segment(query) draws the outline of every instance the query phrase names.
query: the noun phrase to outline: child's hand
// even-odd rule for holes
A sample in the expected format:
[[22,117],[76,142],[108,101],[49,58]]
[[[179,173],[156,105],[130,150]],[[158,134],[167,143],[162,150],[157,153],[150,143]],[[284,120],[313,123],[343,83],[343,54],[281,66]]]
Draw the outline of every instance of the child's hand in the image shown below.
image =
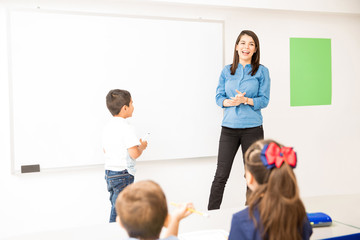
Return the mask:
[[179,221],[184,218],[188,216],[192,213],[189,209],[194,209],[193,203],[183,203],[178,205],[176,209],[172,212],[172,218],[174,218]]
[[141,143],[139,146],[139,147],[142,151],[146,149],[147,147],[147,143],[148,145],[147,141],[142,141],[142,139],[140,139],[140,143]]
[[147,141],[142,141],[142,139],[140,139],[140,145],[137,145],[130,148],[128,148],[128,152],[130,156],[133,160],[137,159],[147,147]]
[[186,217],[192,213],[192,212],[188,210],[195,207],[193,205],[192,203],[186,203],[182,204],[179,204],[176,209],[176,210],[173,211],[173,213],[168,215],[168,221],[166,221],[164,226],[167,227],[167,231],[166,232],[165,237],[172,236],[177,236],[178,234],[179,222],[180,224],[181,219],[185,218]]

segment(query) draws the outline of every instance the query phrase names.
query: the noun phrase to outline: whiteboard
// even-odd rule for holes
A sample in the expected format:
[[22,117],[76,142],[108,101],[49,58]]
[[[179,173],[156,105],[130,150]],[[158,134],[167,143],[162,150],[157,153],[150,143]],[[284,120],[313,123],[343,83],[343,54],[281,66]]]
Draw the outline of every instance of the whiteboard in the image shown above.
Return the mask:
[[135,110],[129,121],[135,128],[139,139],[147,132],[151,133],[148,148],[138,160],[157,160],[204,157],[217,155],[218,141],[221,127],[222,111],[215,103],[215,91],[223,64],[223,21],[159,18],[47,11],[11,10],[9,14],[9,59],[12,130],[13,165],[16,172],[23,165],[40,164],[41,169],[48,168],[71,167],[91,165],[105,163],[101,145],[101,137],[103,126],[112,116],[106,107],[105,96],[112,89],[126,89],[132,94]]

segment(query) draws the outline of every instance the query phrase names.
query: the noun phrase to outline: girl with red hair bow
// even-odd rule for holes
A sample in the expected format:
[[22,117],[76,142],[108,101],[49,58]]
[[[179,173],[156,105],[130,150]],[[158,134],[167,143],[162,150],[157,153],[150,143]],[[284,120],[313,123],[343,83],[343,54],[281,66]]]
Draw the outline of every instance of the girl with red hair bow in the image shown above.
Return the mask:
[[242,239],[268,239],[266,240],[290,239],[294,240],[309,239],[312,233],[312,228],[307,218],[305,208],[299,196],[299,191],[295,175],[292,169],[296,167],[297,159],[296,152],[290,147],[286,147],[272,140],[259,140],[251,145],[245,154],[245,174],[248,187],[252,190],[251,194],[248,200],[249,207],[233,215],[229,237],[229,240]]

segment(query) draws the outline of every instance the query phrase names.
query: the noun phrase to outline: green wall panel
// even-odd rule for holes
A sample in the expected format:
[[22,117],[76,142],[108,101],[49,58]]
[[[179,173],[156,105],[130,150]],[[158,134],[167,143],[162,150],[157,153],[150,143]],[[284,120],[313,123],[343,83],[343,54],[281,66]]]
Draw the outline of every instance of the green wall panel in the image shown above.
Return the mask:
[[322,105],[331,105],[332,88],[331,65],[331,39],[307,38],[290,38],[290,106],[299,106]]

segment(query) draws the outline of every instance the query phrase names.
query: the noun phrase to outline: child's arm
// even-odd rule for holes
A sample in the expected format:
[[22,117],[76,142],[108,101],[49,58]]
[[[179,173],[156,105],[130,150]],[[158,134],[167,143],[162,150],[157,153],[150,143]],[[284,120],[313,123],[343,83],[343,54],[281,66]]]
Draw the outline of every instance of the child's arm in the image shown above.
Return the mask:
[[138,158],[147,147],[147,141],[142,141],[142,139],[140,139],[140,143],[142,144],[135,146],[134,146],[130,148],[128,148],[128,152],[131,158],[134,159],[134,160]]
[[168,216],[170,218],[167,226],[167,230],[164,237],[175,236],[179,235],[178,234],[179,224],[182,219],[190,215],[192,212],[187,209],[191,208],[195,208],[194,207],[192,203],[188,203],[184,204],[181,204],[172,214]]

